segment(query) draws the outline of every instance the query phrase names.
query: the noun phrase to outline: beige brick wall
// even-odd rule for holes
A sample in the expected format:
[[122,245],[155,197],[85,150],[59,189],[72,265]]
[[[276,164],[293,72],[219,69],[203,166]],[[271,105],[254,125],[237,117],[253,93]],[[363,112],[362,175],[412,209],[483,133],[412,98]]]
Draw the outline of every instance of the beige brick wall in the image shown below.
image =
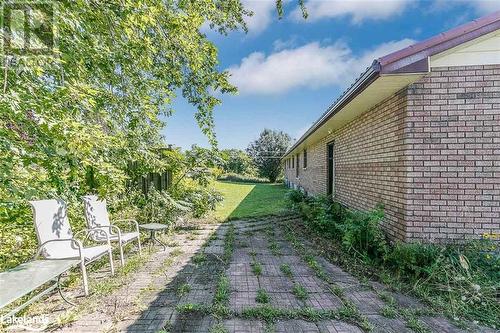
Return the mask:
[[326,194],[327,190],[327,144],[334,140],[335,180],[335,199],[352,208],[362,210],[371,210],[379,203],[384,203],[386,211],[385,228],[393,238],[403,239],[406,232],[403,221],[404,214],[403,167],[403,136],[406,99],[406,89],[365,113],[339,130],[324,138],[315,144],[307,148],[308,160],[308,167],[303,170],[303,155],[299,154],[300,160],[299,178],[295,177],[295,168],[285,169],[286,178],[312,194]]
[[494,66],[477,66],[442,68],[434,69],[429,76],[409,87],[405,135],[408,176],[407,214],[405,218],[407,226],[406,239],[424,239],[440,241],[455,239],[478,238],[482,233],[500,232],[500,65]]
[[308,148],[308,167],[303,169],[303,157],[301,152],[299,175],[297,179],[295,167],[285,169],[286,178],[312,194],[326,194],[326,144],[333,140],[335,144],[335,199],[354,209],[370,210],[378,203],[384,203],[386,210],[385,228],[392,238],[412,240],[448,241],[454,239],[478,238],[484,233],[500,233],[500,65],[494,66],[476,66],[433,69],[431,74],[381,103],[337,131]]

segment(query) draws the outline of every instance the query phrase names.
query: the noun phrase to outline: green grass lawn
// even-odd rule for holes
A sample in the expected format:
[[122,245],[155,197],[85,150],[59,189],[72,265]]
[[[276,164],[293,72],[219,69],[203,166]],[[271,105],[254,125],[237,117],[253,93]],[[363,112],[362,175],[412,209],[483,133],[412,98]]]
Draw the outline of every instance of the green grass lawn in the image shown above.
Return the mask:
[[223,202],[219,204],[213,216],[219,220],[253,217],[282,213],[286,211],[285,195],[287,188],[281,184],[251,183],[244,183],[217,181],[215,184],[216,189],[222,192],[225,198]]

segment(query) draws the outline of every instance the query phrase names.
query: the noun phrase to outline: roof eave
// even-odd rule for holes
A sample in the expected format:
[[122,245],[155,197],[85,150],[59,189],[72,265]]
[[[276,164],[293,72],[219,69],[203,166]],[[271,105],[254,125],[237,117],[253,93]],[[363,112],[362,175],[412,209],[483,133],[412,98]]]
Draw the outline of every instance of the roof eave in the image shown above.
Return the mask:
[[353,84],[353,85],[342,94],[340,98],[335,101],[319,119],[292,145],[282,157],[286,156],[294,150],[308,137],[321,126],[345,105],[355,97],[378,77],[381,69],[379,62],[376,59],[372,64]]

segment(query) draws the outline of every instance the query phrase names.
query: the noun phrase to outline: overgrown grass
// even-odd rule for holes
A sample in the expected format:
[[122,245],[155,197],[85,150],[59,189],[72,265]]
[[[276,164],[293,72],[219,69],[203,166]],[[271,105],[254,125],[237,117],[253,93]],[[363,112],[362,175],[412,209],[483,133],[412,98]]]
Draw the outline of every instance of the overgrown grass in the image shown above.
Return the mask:
[[260,263],[256,261],[253,261],[251,264],[251,268],[254,275],[256,276],[260,276],[262,273],[262,267]]
[[308,297],[308,293],[305,287],[297,283],[295,283],[293,287],[292,291],[296,298],[300,300],[306,300]]
[[286,212],[286,200],[283,198],[287,190],[282,184],[239,183],[231,182],[218,181],[214,183],[215,188],[224,195],[224,200],[217,207],[213,215],[216,219],[221,220],[246,218],[270,215],[278,215]]
[[286,276],[290,278],[294,277],[293,276],[293,273],[291,269],[290,265],[285,263],[280,265],[280,271]]
[[[298,225],[292,226],[301,234],[308,233],[325,254],[359,276],[372,276],[391,286],[418,296],[429,304],[434,311],[443,313],[454,319],[463,319],[472,320],[496,328],[500,328],[500,305],[498,301],[500,274],[500,255],[498,255],[498,245],[487,241],[474,241],[464,245],[442,245],[414,243],[410,244],[402,243],[392,244],[388,242],[380,226],[383,216],[383,208],[367,213],[349,211],[338,204],[330,201],[326,198],[307,198],[297,191],[292,191],[288,196],[294,208],[301,214],[304,221],[304,228]],[[413,317],[407,316],[407,324],[417,331],[423,331],[422,325]],[[314,258],[304,257],[310,267],[318,274]],[[391,309],[386,309],[385,314],[390,316]]]
[[257,291],[256,298],[256,302],[259,303],[264,304],[269,302],[270,300],[270,298],[267,292],[263,289],[258,289]]
[[177,296],[180,297],[184,296],[185,295],[191,291],[191,287],[188,283],[184,283],[178,287],[177,290]]
[[251,183],[269,183],[269,180],[264,178],[257,177],[248,175],[242,175],[234,173],[229,173],[219,176],[218,179],[220,181],[232,182]]

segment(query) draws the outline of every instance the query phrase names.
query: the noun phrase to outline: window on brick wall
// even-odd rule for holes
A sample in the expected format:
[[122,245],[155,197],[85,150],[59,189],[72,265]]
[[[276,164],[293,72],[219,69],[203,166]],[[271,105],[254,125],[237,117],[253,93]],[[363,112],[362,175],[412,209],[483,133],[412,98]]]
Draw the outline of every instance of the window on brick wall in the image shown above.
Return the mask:
[[292,160],[292,168],[296,167],[295,166],[295,158],[293,155]]
[[334,186],[335,180],[335,172],[334,167],[335,169],[334,152],[334,143],[332,142],[327,144],[327,194],[333,196],[335,190]]
[[307,151],[308,150],[304,149],[303,154],[303,167],[304,169],[307,168]]
[[299,177],[299,171],[300,167],[299,160],[299,154],[297,154],[296,157],[296,177]]

